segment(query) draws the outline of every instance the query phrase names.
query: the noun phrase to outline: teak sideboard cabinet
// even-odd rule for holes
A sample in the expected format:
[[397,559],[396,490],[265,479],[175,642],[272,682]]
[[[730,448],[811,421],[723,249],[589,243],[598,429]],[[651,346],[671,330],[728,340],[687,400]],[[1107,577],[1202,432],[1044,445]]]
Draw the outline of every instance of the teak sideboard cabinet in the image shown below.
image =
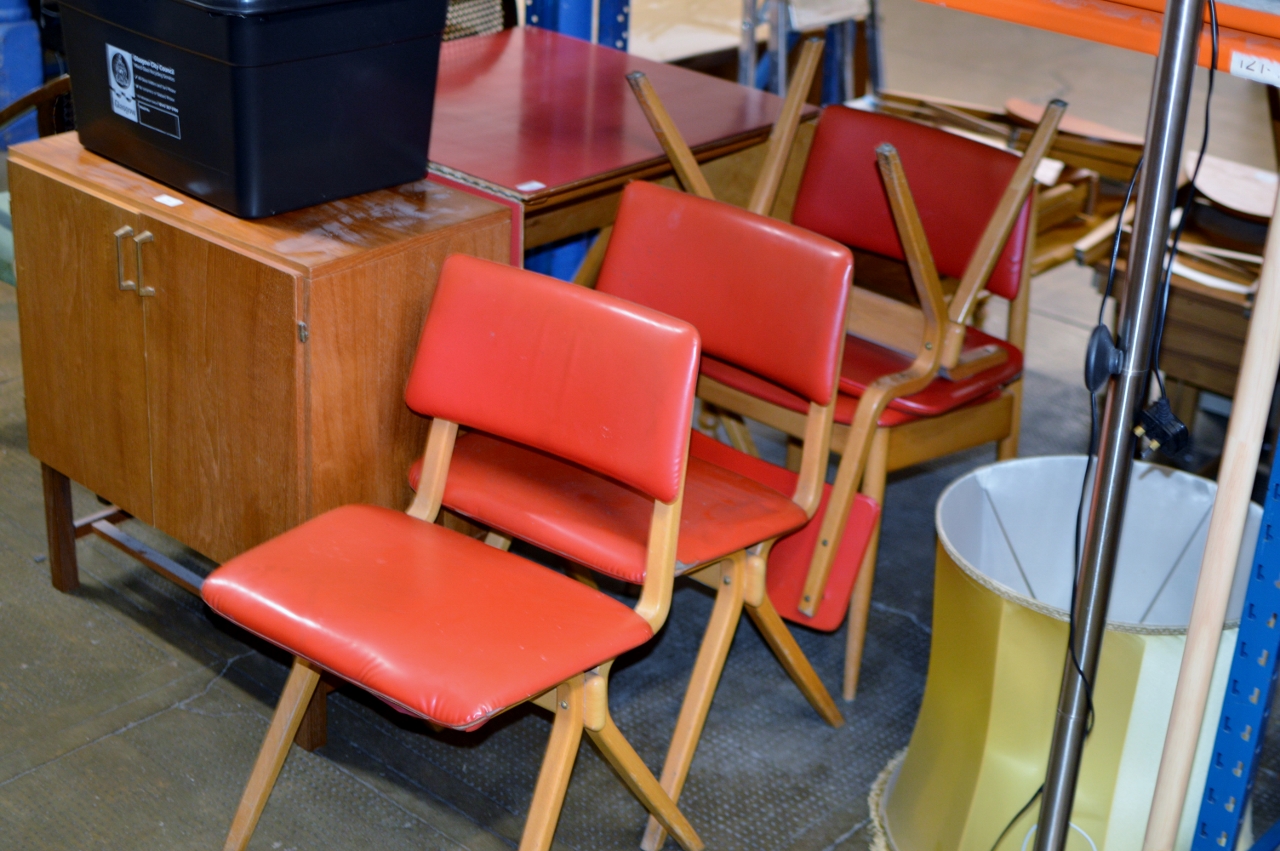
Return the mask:
[[422,447],[426,424],[407,409],[401,396],[416,342],[444,258],[456,252],[505,261],[509,256],[510,213],[506,208],[426,180],[263,220],[239,220],[83,150],[73,132],[11,148],[9,164],[19,312],[30,452],[43,463],[53,583],[67,591],[77,585],[67,477],[219,563],[333,506],[364,501],[400,508],[410,499],[405,470]]

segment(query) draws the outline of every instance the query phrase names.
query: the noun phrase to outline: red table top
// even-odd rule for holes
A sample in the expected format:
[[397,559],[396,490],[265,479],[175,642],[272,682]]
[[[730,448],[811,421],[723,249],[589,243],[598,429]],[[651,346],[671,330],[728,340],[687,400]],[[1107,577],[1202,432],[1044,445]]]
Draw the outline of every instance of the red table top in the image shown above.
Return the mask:
[[442,45],[430,149],[431,163],[495,185],[526,201],[537,201],[572,187],[609,178],[664,158],[662,150],[639,107],[624,76],[635,69],[645,72],[693,150],[768,130],[782,109],[782,98],[683,68],[658,63],[539,28],[516,28],[492,35],[456,39]]

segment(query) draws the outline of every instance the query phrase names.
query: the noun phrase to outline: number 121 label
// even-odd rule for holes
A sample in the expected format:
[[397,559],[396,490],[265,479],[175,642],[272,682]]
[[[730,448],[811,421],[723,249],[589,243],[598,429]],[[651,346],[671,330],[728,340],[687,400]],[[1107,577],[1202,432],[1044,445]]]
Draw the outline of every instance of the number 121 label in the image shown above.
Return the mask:
[[1280,62],[1274,61],[1260,57],[1233,51],[1230,68],[1230,74],[1274,86],[1280,86]]

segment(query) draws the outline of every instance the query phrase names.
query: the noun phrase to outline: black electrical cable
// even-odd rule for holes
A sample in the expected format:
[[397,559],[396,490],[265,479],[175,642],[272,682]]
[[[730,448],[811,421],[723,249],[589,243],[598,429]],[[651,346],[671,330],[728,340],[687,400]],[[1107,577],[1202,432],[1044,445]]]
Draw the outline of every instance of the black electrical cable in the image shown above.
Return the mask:
[[992,847],[992,851],[996,851],[1001,842],[1005,839],[1009,832],[1017,822],[1031,807],[1041,795],[1044,789],[1043,782],[1033,795],[1010,821],[998,837]]
[[1160,355],[1173,267],[1176,257],[1177,247],[1192,210],[1196,194],[1195,186],[1207,149],[1210,127],[1210,112],[1214,85],[1215,71],[1219,56],[1219,36],[1215,0],[1208,0],[1211,32],[1211,59],[1208,70],[1204,122],[1201,145],[1187,189],[1181,215],[1168,250],[1168,259],[1159,291],[1160,307],[1156,320],[1151,351],[1151,371],[1159,387],[1161,397],[1167,399],[1165,383],[1159,369]]
[[1124,213],[1128,208],[1132,198],[1143,162],[1141,155],[1136,164],[1122,204],[1113,239],[1107,280],[1099,307],[1098,325],[1104,324],[1105,307],[1107,300],[1112,294],[1116,275],[1124,225]]

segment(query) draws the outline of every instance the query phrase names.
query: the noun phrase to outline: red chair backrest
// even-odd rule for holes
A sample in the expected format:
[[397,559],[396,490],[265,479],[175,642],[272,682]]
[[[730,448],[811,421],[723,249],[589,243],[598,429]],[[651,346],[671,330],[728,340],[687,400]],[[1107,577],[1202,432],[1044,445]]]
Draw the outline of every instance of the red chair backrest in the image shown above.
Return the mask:
[[[791,221],[849,246],[903,260],[902,249],[877,164],[875,149],[881,143],[890,142],[898,151],[939,273],[960,278],[1020,159],[1014,154],[938,129],[891,116],[831,105],[821,115],[798,194]],[[1032,196],[1028,196],[985,288],[1009,300],[1017,296],[1028,251]]]
[[845,326],[845,309],[852,272],[852,255],[845,246],[800,228],[728,205],[648,183],[634,182],[625,189],[597,289],[684,319],[698,328],[706,354],[758,374],[820,405],[829,403],[840,366],[839,353]]
[[700,349],[697,331],[690,324],[635,304],[523,270],[455,254],[447,259],[423,330],[406,391],[406,403],[420,414],[440,417],[559,456],[634,487],[651,498],[670,503],[678,496],[687,452]]

